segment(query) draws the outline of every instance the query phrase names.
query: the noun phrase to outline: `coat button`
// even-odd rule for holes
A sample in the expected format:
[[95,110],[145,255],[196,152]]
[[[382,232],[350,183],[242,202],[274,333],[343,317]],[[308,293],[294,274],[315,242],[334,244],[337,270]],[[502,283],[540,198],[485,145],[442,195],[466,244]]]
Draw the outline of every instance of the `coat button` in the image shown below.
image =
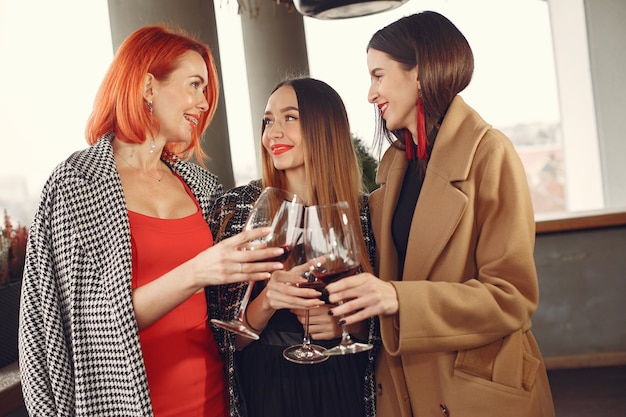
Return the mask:
[[382,384],[377,384],[377,387],[376,392],[377,396],[381,396],[382,394]]
[[450,416],[449,411],[445,405],[444,404],[440,404],[440,408],[443,416],[448,417]]

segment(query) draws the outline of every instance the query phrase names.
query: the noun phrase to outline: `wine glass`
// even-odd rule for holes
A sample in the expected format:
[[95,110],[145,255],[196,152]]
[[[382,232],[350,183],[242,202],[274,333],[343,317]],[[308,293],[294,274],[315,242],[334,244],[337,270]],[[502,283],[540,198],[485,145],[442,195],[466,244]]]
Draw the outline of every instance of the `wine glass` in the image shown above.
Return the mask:
[[[270,233],[264,237],[248,242],[242,250],[256,250],[271,247],[280,247],[285,251],[282,255],[272,258],[265,259],[257,262],[265,262],[272,261],[285,262],[295,247],[302,234],[301,226],[303,206],[297,195],[275,187],[266,187],[259,196],[247,218],[244,229],[249,230],[261,227],[270,227]],[[259,335],[245,325],[245,312],[255,283],[248,282],[246,290],[240,303],[236,319],[225,321],[211,318],[211,322],[217,326],[238,334],[255,340],[259,340]]]
[[[306,215],[308,220],[305,232],[305,241],[309,242],[305,247],[307,259],[314,260],[313,274],[326,285],[345,277],[354,275],[360,268],[361,256],[354,225],[350,223],[350,208],[347,202],[343,201],[330,205],[308,207]],[[366,343],[361,343],[353,341],[344,323],[342,327],[342,338],[338,345],[325,351],[324,354],[329,356],[351,354],[362,352],[372,349],[373,345]],[[344,302],[339,301],[339,306]]]
[[[300,364],[315,364],[323,362],[329,359],[329,356],[325,355],[326,350],[324,347],[311,343],[311,337],[309,331],[309,312],[308,308],[305,312],[304,334],[302,343],[287,347],[283,352],[283,357],[292,362]],[[324,288],[324,284],[320,281],[316,279],[315,275],[308,271],[302,277],[307,278],[307,282],[297,286],[318,289]],[[306,213],[305,215],[305,231],[306,229]],[[306,239],[304,245],[306,248]]]

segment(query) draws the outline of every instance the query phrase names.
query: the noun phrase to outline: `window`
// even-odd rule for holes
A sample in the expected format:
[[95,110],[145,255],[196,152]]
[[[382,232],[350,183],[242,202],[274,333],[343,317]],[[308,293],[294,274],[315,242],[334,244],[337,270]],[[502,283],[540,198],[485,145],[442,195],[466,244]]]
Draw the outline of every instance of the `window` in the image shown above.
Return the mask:
[[0,54],[2,61],[0,68],[0,125],[2,129],[2,162],[0,166],[0,216],[6,210],[13,221],[27,226],[34,215],[43,185],[54,167],[73,152],[87,146],[84,131],[97,89],[111,60],[113,53],[106,0],[90,1],[75,0],[24,2],[20,0],[1,0],[0,5]]
[[544,1],[517,0],[504,2],[496,0],[449,0],[445,2],[424,0],[414,3],[410,2],[390,12],[338,22],[304,18],[311,74],[328,82],[336,88],[345,100],[354,132],[369,144],[374,133],[374,111],[366,97],[369,81],[366,65],[365,49],[368,41],[375,31],[403,16],[424,10],[434,10],[447,16],[468,39],[475,56],[475,70],[473,80],[461,96],[489,123],[506,134],[513,142],[525,166],[536,213],[541,214],[567,211],[568,207],[562,133],[554,55],[548,4]]
[[[366,66],[365,46],[374,31],[404,15],[427,9],[439,11],[450,18],[467,37],[474,51],[476,62],[475,78],[461,96],[486,119],[512,139],[526,167],[537,215],[562,216],[568,212],[614,208],[626,205],[622,179],[626,173],[623,163],[614,162],[621,154],[610,150],[596,132],[607,132],[607,127],[596,127],[596,114],[623,113],[623,99],[616,98],[599,108],[594,102],[600,87],[605,89],[605,97],[625,84],[622,64],[626,58],[611,52],[623,45],[626,31],[617,20],[626,7],[621,0],[584,4],[584,0],[472,0],[422,0],[406,3],[398,9],[366,17],[332,21],[304,18],[311,75],[327,82],[337,89],[345,101],[354,133],[368,145],[373,135],[374,111],[366,97],[369,81]],[[12,219],[28,225],[33,214],[43,185],[53,167],[75,150],[85,147],[84,128],[96,91],[113,55],[107,1],[64,0],[60,2],[37,2],[38,13],[30,13],[30,5],[19,0],[3,0],[0,4],[0,52],[4,65],[0,66],[0,124],[3,130],[3,162],[0,166],[0,210],[7,209]],[[238,154],[233,162],[237,184],[257,177],[249,104],[242,92],[245,81],[240,23],[235,4],[215,1],[220,40],[226,39],[220,50],[224,85],[239,83],[226,100],[231,143]],[[604,67],[615,68],[615,75],[605,81],[597,75],[592,90],[592,75],[603,68],[597,56],[607,48],[611,59],[622,60]],[[594,12],[595,36],[604,35],[597,40],[588,37],[589,11]],[[604,140],[621,141],[619,123],[611,125],[613,137]],[[587,47],[589,39],[602,46],[601,50]],[[595,68],[590,68],[590,54],[596,55]],[[609,25],[606,33],[598,33],[598,26]],[[242,147],[251,150],[251,155],[241,155]]]

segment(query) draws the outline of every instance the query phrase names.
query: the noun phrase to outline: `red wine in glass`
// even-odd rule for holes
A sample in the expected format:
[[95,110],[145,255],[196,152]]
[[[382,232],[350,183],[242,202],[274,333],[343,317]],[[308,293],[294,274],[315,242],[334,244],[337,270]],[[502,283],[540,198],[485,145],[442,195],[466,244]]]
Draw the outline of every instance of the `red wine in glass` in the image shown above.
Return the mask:
[[[324,206],[310,206],[305,209],[304,242],[304,251],[306,259],[314,263],[310,274],[316,278],[298,286],[312,288],[322,291],[327,284],[348,276],[354,275],[360,269],[360,251],[356,235],[350,223],[350,208],[346,202],[341,202],[336,204]],[[310,344],[307,326],[308,310],[305,315],[305,336],[302,344],[291,346],[284,350],[283,355],[287,360],[298,363],[316,363],[321,361],[321,356],[342,355],[360,352],[372,349],[372,345],[352,341],[346,327],[342,325],[342,339],[339,345],[327,350]]]
[[360,267],[356,266],[351,266],[344,269],[333,271],[326,271],[318,273],[314,269],[312,272],[318,280],[322,281],[325,286],[340,279],[349,276],[355,275]]
[[[305,233],[305,250],[307,259],[314,261],[314,268],[312,272],[318,279],[326,285],[346,277],[353,275],[359,271],[361,259],[360,247],[356,230],[361,230],[351,223],[350,208],[346,202],[340,202],[332,205],[308,207],[305,213],[306,222]],[[323,352],[326,356],[353,354],[373,349],[373,345],[366,343],[353,342],[345,324],[341,326],[342,332],[341,342],[336,346]],[[342,304],[341,300],[338,304]]]

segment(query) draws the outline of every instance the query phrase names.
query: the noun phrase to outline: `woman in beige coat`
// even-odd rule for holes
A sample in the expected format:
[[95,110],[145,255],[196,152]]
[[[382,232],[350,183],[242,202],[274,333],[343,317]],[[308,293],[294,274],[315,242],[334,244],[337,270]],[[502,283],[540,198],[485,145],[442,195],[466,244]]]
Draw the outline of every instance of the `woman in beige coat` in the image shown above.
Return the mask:
[[469,84],[473,70],[473,56],[467,40],[447,18],[434,12],[424,12],[403,18],[375,33],[368,46],[368,65],[372,81],[368,98],[379,110],[381,132],[391,143],[380,164],[377,180],[382,186],[370,195],[370,207],[377,248],[377,276],[362,273],[327,286],[331,302],[346,301],[329,312],[350,324],[378,314],[384,346],[377,358],[377,412],[379,417],[463,417],[554,416],[554,411],[544,363],[530,329],[530,319],[538,304],[538,285],[533,256],[535,230],[534,217],[524,169],[509,139],[488,124],[457,95]]

